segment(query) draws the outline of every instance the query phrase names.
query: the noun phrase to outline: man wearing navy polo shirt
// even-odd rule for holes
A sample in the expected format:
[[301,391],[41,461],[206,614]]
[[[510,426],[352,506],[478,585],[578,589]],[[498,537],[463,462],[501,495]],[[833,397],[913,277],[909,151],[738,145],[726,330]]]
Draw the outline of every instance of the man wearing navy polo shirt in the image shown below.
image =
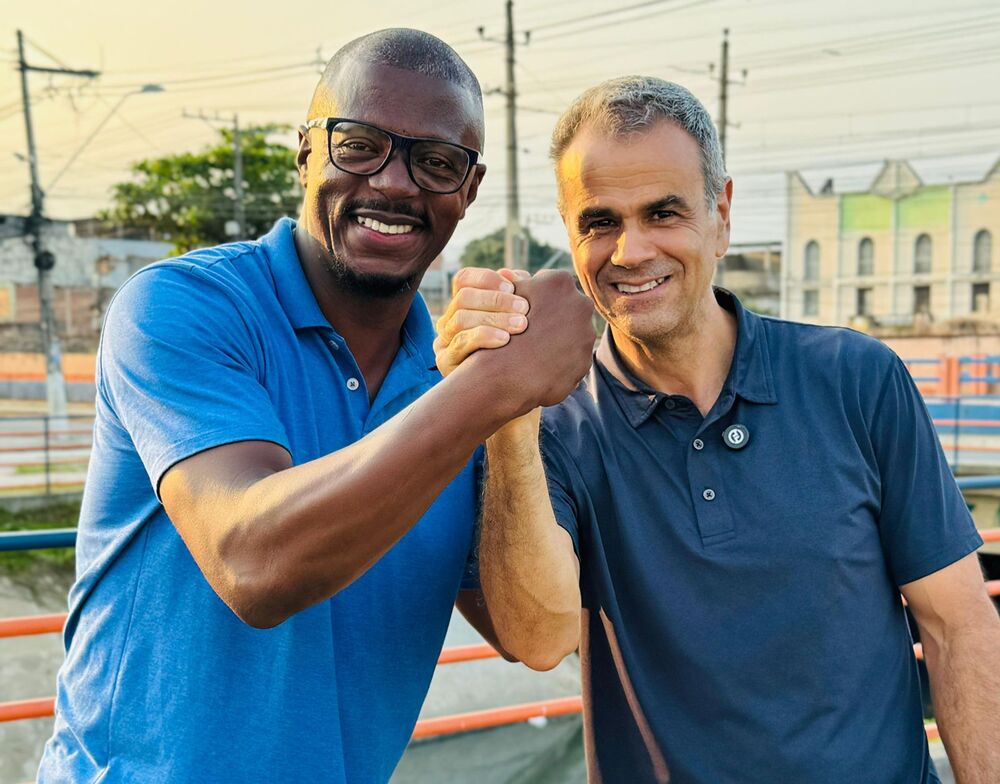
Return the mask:
[[[98,359],[94,445],[79,528],[76,580],[66,629],[67,657],[59,675],[55,732],[41,761],[40,783],[333,782],[371,784],[387,782],[412,733],[460,589],[459,605],[488,637],[491,633],[471,568],[477,488],[472,457],[480,443],[507,420],[564,397],[588,369],[593,336],[589,302],[575,291],[570,275],[522,293],[553,314],[543,329],[519,337],[442,382],[434,366],[432,323],[416,286],[475,197],[482,176],[483,116],[480,86],[458,54],[434,37],[412,30],[386,30],[354,41],[335,55],[315,92],[296,158],[305,197],[299,221],[282,220],[261,240],[201,250],[144,269],[121,288],[110,307]],[[505,311],[529,304],[508,292],[493,292]]]
[[[539,455],[537,413],[512,422],[487,442],[488,466],[481,544],[481,580],[498,638],[508,652],[534,668],[547,669],[580,645],[589,767],[592,782],[910,784],[937,782],[922,723],[918,674],[899,592],[905,597],[919,626],[941,732],[959,783],[996,784],[1000,778],[1000,621],[985,591],[975,551],[981,542],[942,453],[933,425],[904,365],[883,344],[854,332],[761,318],[711,283],[716,263],[728,249],[732,192],[710,115],[687,90],[659,79],[630,77],[601,84],[581,96],[560,119],[552,138],[560,201],[578,279],[608,324],[588,378],[564,403],[543,412]],[[450,340],[476,321],[452,307],[442,320],[438,366],[447,372],[478,346],[473,339]],[[528,333],[543,312],[532,305]]]

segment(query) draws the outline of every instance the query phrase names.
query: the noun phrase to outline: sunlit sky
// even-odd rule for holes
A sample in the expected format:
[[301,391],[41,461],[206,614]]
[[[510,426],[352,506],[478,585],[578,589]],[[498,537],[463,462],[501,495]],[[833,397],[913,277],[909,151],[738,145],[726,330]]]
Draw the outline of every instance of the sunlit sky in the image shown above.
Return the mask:
[[[554,208],[554,179],[546,157],[548,138],[558,113],[583,89],[605,78],[630,73],[653,74],[685,84],[717,115],[718,83],[708,64],[718,62],[723,28],[730,29],[730,87],[728,167],[735,180],[734,238],[737,242],[782,239],[784,170],[805,169],[815,181],[838,172],[837,186],[863,187],[882,159],[912,157],[927,180],[977,179],[1000,154],[1000,4],[995,0],[838,0],[670,0],[609,4],[604,0],[519,0],[514,7],[516,29],[531,32],[530,45],[518,47],[519,133],[522,219],[539,238],[565,247],[561,224]],[[16,62],[16,28],[25,31],[30,64],[101,70],[98,80],[29,75],[46,213],[55,218],[89,217],[108,203],[109,186],[127,176],[128,165],[136,159],[204,147],[215,134],[206,122],[185,118],[183,112],[238,113],[241,124],[301,122],[322,62],[347,40],[384,26],[418,27],[440,36],[465,57],[487,90],[504,86],[504,47],[477,35],[504,36],[503,0],[386,0],[382,3],[299,0],[294,3],[174,0],[162,3],[4,0],[0,32],[0,213],[26,214],[30,202],[25,135]],[[464,242],[500,227],[505,220],[504,99],[500,94],[486,96],[488,173],[479,199],[460,226],[447,255],[453,258]],[[107,122],[51,189],[48,185],[97,126]],[[122,97],[148,83],[162,85],[164,92],[131,95],[109,116]]]

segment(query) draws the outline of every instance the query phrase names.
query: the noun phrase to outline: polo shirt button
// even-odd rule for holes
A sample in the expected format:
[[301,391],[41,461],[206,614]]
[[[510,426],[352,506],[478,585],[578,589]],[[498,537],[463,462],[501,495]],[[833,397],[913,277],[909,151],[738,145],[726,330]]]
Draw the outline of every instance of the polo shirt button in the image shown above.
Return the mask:
[[330,348],[335,351],[339,350],[339,346],[335,340],[332,339],[328,341],[328,343]]
[[701,451],[704,447],[704,442],[700,439],[694,439],[692,445],[695,450]]
[[354,391],[359,388],[360,384],[357,378],[352,377],[347,380],[346,385],[349,390]]
[[703,491],[703,498],[707,501],[711,501],[715,499],[716,495],[715,490],[708,488]]
[[676,406],[676,402],[669,398],[665,399],[663,404],[665,408],[669,410],[673,410]]

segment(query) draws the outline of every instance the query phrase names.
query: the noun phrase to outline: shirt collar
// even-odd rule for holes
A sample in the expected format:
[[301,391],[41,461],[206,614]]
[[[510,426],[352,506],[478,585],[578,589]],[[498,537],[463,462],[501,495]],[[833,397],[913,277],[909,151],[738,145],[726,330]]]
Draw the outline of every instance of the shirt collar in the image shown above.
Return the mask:
[[[764,404],[777,403],[768,348],[761,317],[745,308],[734,294],[717,286],[714,290],[718,303],[735,315],[737,322],[737,337],[733,360],[722,394],[728,389],[749,402]],[[596,353],[596,363],[633,427],[637,427],[646,421],[666,395],[655,390],[632,374],[623,361],[616,347],[609,327],[605,330]]]
[[[293,232],[297,223],[289,218],[282,218],[276,222],[272,229],[259,240],[269,259],[277,296],[293,328],[297,330],[312,328],[333,329],[322,312],[302,268],[294,243]],[[434,331],[433,322],[423,298],[418,292],[415,296],[403,325],[403,340],[408,352],[417,354],[422,364],[430,371],[436,367],[433,349]]]
[[268,256],[278,298],[290,322],[295,329],[316,328],[330,328],[329,323],[321,311],[303,270],[294,244],[293,231],[297,223],[289,218],[282,218],[276,222],[272,229],[259,240]]

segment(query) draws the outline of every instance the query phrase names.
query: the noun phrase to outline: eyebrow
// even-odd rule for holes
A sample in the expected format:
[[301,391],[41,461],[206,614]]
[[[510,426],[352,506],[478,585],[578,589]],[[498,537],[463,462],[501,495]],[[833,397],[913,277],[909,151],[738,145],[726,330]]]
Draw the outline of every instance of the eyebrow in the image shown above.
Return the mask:
[[685,199],[681,196],[675,194],[671,194],[645,205],[644,210],[647,214],[666,209],[669,209],[684,212],[690,212],[690,207]]
[[[662,210],[669,209],[688,214],[691,210],[689,203],[681,196],[676,194],[670,194],[643,206],[642,210],[646,215]],[[578,226],[582,229],[589,221],[610,218],[618,218],[617,213],[612,209],[600,207],[591,207],[582,211],[578,218]]]

